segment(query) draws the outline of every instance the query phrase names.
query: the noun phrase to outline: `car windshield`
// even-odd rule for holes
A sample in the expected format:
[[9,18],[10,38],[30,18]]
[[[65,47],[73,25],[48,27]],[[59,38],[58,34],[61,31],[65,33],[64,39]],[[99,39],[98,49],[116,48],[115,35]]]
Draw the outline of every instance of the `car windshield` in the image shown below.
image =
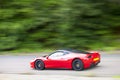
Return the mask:
[[69,53],[67,52],[61,51],[57,51],[49,55],[50,59],[52,57],[58,57],[63,56]]

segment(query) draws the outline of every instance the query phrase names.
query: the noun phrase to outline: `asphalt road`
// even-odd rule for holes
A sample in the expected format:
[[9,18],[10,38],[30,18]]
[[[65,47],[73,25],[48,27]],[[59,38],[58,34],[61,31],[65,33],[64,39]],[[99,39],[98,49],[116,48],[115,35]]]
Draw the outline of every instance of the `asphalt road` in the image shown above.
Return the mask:
[[0,74],[20,74],[33,75],[31,74],[36,75],[62,75],[60,76],[66,75],[70,76],[74,76],[78,77],[76,76],[87,77],[85,76],[90,77],[88,76],[97,77],[107,77],[120,76],[120,54],[101,54],[101,63],[97,66],[93,68],[84,70],[82,71],[66,70],[58,70],[56,69],[52,70],[54,69],[48,70],[42,70],[40,71],[31,69],[29,66],[29,64],[30,60],[31,60],[36,57],[39,57],[37,56],[9,56],[1,55],[0,58]]

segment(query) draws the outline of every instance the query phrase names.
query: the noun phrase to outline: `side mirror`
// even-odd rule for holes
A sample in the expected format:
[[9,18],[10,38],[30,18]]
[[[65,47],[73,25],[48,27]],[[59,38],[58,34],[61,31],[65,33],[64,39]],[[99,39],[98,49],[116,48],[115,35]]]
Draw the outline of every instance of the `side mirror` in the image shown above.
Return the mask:
[[42,56],[44,57],[48,56],[46,55]]
[[49,56],[47,55],[42,56],[45,57],[47,60]]
[[48,56],[46,56],[46,59],[48,59]]

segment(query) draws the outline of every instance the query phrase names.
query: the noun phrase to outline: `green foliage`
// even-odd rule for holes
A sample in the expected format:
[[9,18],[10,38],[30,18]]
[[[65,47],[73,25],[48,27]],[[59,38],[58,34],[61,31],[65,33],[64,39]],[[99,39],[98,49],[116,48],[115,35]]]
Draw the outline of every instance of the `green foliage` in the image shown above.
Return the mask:
[[72,48],[81,49],[79,48],[86,49],[96,48],[107,47],[116,46],[115,42],[119,42],[119,38],[120,32],[119,33],[120,27],[120,22],[119,24],[120,18],[120,13],[119,8],[120,10],[120,4],[118,0],[112,1],[114,0],[43,0],[0,0],[0,50],[8,50],[23,49],[50,48]]

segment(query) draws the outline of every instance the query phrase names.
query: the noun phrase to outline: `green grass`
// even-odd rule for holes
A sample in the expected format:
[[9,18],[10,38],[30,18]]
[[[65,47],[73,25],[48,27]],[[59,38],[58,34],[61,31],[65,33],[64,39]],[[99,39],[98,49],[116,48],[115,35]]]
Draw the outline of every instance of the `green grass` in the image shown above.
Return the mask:
[[[38,54],[42,53],[40,54],[44,53],[50,53],[56,50],[55,48],[39,48],[31,46],[33,47],[31,48],[23,48],[25,47],[14,50],[8,51],[2,51],[1,50],[0,55],[20,55],[33,54],[33,55],[36,54],[40,53]],[[93,52],[93,50],[98,51],[102,51],[110,53],[108,54],[113,54],[114,52],[112,51],[119,51],[120,49],[119,50],[120,46],[120,45],[117,44],[119,43],[113,44],[113,43],[110,45],[100,44],[98,43],[90,46],[88,46],[92,48],[88,51],[92,50]],[[83,50],[85,49],[80,49]]]
[[0,55],[29,55],[34,54],[32,55],[37,54],[39,54],[50,53],[55,50],[51,49],[46,49],[40,48],[42,49],[36,48],[32,49],[26,48],[22,48],[24,49],[18,49],[10,51],[2,51],[1,50]]
[[106,51],[111,51],[120,50],[120,44],[119,46],[120,42],[110,42],[112,43],[107,44],[109,43],[96,43],[92,45],[88,46],[92,49],[91,50]]
[[120,75],[115,75],[117,76],[113,76],[113,78],[120,78]]
[[42,49],[34,48],[32,49],[26,48],[22,49],[19,49],[11,51],[10,52],[16,53],[17,51],[17,53],[21,52],[26,53],[31,53],[44,52],[49,52],[53,51],[53,49],[49,49],[45,48],[47,49],[40,48]]

